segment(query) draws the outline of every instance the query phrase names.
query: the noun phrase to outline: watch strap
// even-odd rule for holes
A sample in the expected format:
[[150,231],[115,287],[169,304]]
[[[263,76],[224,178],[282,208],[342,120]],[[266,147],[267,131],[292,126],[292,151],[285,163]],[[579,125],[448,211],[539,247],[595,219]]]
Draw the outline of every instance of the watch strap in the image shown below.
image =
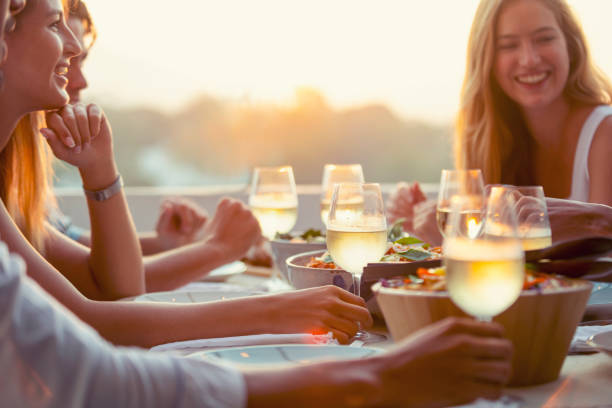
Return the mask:
[[115,181],[105,188],[98,190],[88,190],[84,188],[84,191],[87,197],[88,198],[97,201],[101,202],[107,200],[113,196],[121,190],[123,186],[123,180],[120,174],[115,180]]

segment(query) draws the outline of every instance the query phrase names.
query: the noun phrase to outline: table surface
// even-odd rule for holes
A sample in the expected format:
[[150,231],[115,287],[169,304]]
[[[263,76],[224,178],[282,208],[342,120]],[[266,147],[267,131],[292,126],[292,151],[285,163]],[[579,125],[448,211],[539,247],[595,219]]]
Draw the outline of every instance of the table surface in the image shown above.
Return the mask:
[[[522,398],[524,402],[524,407],[566,408],[573,407],[577,408],[612,407],[612,356],[599,352],[600,353],[567,356],[558,379],[552,382],[540,385],[527,387],[514,387],[508,388],[508,394]],[[249,286],[262,283],[265,277],[244,274],[230,278],[227,282]],[[392,347],[394,343],[388,333],[384,324],[377,324],[371,331],[388,335],[388,340],[380,343],[374,343],[368,346],[387,348]]]

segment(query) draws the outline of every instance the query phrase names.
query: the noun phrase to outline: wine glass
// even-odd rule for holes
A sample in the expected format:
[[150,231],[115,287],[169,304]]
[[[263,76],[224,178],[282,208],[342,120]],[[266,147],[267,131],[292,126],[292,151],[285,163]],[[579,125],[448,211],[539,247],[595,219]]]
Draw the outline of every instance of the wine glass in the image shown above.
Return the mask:
[[[387,249],[387,227],[381,191],[379,184],[356,183],[341,183],[335,185],[333,190],[327,227],[327,248],[332,258],[336,264],[353,275],[353,283],[355,294],[360,297],[360,283],[364,268],[368,263],[379,261]],[[384,336],[365,332],[360,328],[354,338],[365,343],[385,340]]]
[[443,246],[443,257],[446,268],[448,293],[454,303],[466,313],[484,321],[488,321],[511,306],[519,296],[524,282],[524,254],[518,232],[515,205],[511,190],[504,187],[493,187],[488,199],[482,235],[471,240],[462,233],[463,228],[462,203],[466,198],[462,196],[454,196],[451,200],[451,211]]
[[[447,287],[450,298],[463,311],[481,321],[491,321],[493,317],[501,313],[511,306],[520,295],[524,282],[524,253],[518,233],[518,224],[513,190],[505,186],[492,186],[489,190],[482,234],[474,239],[467,238],[462,232],[464,219],[461,213],[462,203],[466,198],[458,194],[451,199],[451,208],[443,246],[443,261],[446,268]],[[517,407],[522,405],[522,398],[510,395],[505,395],[496,401],[493,406],[504,407]]]
[[326,164],[324,167],[322,182],[321,207],[321,218],[324,225],[327,226],[329,211],[334,184],[347,182],[364,183],[364,177],[362,167],[360,164],[347,164],[343,165],[339,164]]
[[465,236],[469,238],[475,238],[481,233],[483,215],[485,204],[484,184],[481,170],[477,169],[465,170],[453,170],[443,169],[441,175],[440,188],[437,202],[436,215],[439,230],[444,237],[450,213],[451,200],[453,196],[460,195],[466,198],[455,204],[462,207],[457,209],[461,216],[461,220],[458,224],[461,228],[460,232]]
[[283,166],[281,167],[259,167],[255,168],[249,197],[249,205],[260,225],[263,235],[269,239],[273,239],[276,233],[288,233],[295,226],[297,219],[297,213],[298,201],[293,170],[291,166]]
[[544,191],[542,186],[518,186],[512,187],[515,193],[514,197],[516,201],[516,209],[518,221],[518,234],[525,251],[539,249],[547,247],[552,244],[552,236]]

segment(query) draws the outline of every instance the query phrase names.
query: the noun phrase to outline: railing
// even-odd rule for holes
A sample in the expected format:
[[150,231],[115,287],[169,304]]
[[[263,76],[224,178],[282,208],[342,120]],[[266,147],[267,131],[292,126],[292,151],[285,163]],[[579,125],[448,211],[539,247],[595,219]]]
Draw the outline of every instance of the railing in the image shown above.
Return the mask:
[[[227,196],[239,199],[246,203],[248,196],[247,187],[238,185],[229,185],[225,186],[196,187],[126,187],[126,192],[130,209],[138,231],[144,231],[153,229],[159,213],[159,206],[165,197],[178,196],[189,198],[203,207],[212,215],[218,202],[221,197]],[[310,228],[323,228],[320,216],[320,206],[319,202],[321,192],[320,185],[298,185],[298,220],[294,230],[304,230]],[[74,224],[88,229],[89,219],[85,200],[81,188],[58,188],[56,192],[59,205],[63,212],[72,217]],[[439,185],[426,183],[421,185],[424,192],[430,197],[435,197]],[[383,194],[385,198],[394,191],[396,184],[382,184]]]

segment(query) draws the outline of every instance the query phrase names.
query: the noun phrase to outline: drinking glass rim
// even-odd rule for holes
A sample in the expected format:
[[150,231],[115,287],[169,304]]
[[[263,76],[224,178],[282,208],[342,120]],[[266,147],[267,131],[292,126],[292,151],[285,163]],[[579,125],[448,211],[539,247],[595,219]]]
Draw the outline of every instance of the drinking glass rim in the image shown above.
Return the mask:
[[334,183],[334,187],[335,189],[336,185],[356,186],[376,186],[379,188],[381,187],[379,183],[363,182],[365,183],[353,182],[341,182],[339,183]]
[[331,166],[336,167],[343,168],[352,167],[356,167],[358,166],[362,168],[364,167],[359,163],[343,164],[327,163],[325,164],[324,165],[324,169]]
[[253,168],[253,172],[258,171],[263,171],[261,170],[268,171],[276,171],[281,172],[286,169],[291,171],[292,173],[293,169],[291,165],[282,165],[280,166],[257,166]]

